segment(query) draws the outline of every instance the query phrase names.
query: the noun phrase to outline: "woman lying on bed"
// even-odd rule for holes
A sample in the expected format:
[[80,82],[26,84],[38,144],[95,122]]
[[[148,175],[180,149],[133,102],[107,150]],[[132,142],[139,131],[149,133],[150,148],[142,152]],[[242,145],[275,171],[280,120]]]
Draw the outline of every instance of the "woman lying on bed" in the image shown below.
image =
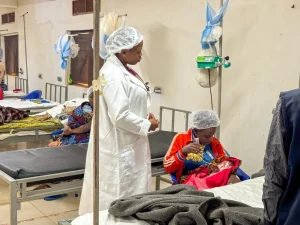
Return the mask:
[[83,141],[88,141],[89,139],[92,121],[93,111],[93,96],[92,87],[88,89],[88,95],[89,101],[87,102],[83,102],[80,106],[73,110],[71,114],[69,115],[67,125],[62,132],[56,141],[51,142],[48,146],[49,147],[64,145],[77,144]]
[[239,159],[228,157],[220,142],[214,137],[216,130],[220,123],[219,119],[216,113],[212,111],[207,110],[201,111],[192,114],[190,120],[190,131],[176,135],[164,159],[164,167],[167,173],[175,175],[178,182],[179,183],[196,186],[198,190],[201,190],[239,182],[240,180],[235,174],[241,163]]

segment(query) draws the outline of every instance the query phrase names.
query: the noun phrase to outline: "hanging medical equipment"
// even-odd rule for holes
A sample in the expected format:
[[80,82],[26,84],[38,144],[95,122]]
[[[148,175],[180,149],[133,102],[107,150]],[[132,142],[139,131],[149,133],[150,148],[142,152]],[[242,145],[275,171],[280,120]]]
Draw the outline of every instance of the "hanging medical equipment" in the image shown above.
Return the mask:
[[57,42],[54,46],[56,53],[60,56],[62,61],[61,66],[62,69],[66,70],[67,68],[67,59],[70,58],[75,58],[78,54],[80,48],[79,48],[78,44],[76,44],[74,39],[71,35],[67,34],[65,34],[59,37]]
[[202,33],[201,42],[202,51],[198,55],[196,61],[199,72],[196,76],[196,79],[200,86],[204,88],[210,88],[216,84],[218,80],[218,67],[224,66],[224,68],[230,68],[231,64],[228,56],[224,58],[218,55],[215,45],[218,41],[222,35],[222,28],[220,25],[227,8],[229,0],[227,0],[220,9],[217,14],[212,7],[209,2],[207,2],[206,15],[206,19],[207,25]]
[[[100,25],[100,49],[99,54],[101,58],[105,60],[105,59],[109,58],[110,55],[108,53],[105,46],[108,38],[112,33],[120,28],[125,25],[125,21],[127,16],[127,14],[121,15],[114,13],[110,13],[108,14],[103,16],[103,18]],[[94,49],[94,38],[93,36],[92,42],[92,46]]]

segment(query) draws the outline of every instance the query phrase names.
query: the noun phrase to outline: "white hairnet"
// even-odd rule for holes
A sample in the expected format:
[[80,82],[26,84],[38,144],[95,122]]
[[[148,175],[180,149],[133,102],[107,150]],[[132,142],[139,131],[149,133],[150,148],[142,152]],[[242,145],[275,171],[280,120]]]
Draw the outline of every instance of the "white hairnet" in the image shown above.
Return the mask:
[[189,123],[189,127],[193,129],[197,129],[201,130],[210,128],[217,127],[220,125],[220,121],[218,116],[216,112],[209,110],[202,110],[204,111],[193,112],[190,117]]
[[106,48],[109,54],[112,55],[118,53],[119,53],[123,50],[129,50],[141,43],[143,39],[143,37],[135,28],[129,27],[121,27],[121,28],[115,31],[111,34],[107,40],[106,44]]
[[86,93],[87,94],[87,98],[89,98],[89,97],[93,92],[93,87],[91,87],[93,86],[89,87]]

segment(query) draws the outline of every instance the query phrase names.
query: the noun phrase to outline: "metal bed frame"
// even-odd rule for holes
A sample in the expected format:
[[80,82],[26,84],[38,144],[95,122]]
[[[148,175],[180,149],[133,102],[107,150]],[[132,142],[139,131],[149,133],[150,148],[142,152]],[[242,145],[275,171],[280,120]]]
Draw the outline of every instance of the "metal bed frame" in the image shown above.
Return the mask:
[[[30,201],[44,198],[48,196],[58,195],[59,194],[74,193],[81,192],[82,187],[83,183],[82,179],[75,179],[71,182],[63,182],[56,184],[51,187],[46,189],[36,190],[27,190],[27,185],[31,183],[46,181],[54,179],[65,178],[76,176],[84,176],[84,170],[78,170],[76,171],[66,172],[48,175],[34,177],[21,179],[15,179],[10,176],[2,171],[0,171],[0,177],[9,185],[10,193],[10,225],[17,225],[17,213],[21,208],[21,202]],[[21,194],[18,197],[18,192]]]
[[28,85],[28,80],[23,78],[21,78],[18,76],[16,76],[15,79],[15,88],[19,88],[22,89],[25,94],[28,94],[29,89],[28,91],[27,89]]
[[[156,178],[155,185],[155,189],[158,190],[160,189],[160,181],[161,181],[172,184],[172,181],[161,176],[167,174],[164,169],[163,163],[164,157],[160,158],[154,159],[150,162],[154,163],[158,163],[161,162],[161,165],[154,167],[152,167],[152,176]],[[185,116],[185,130],[188,130],[188,117],[191,112],[189,111],[182,110],[168,107],[161,106],[160,108],[159,119],[160,121],[159,130],[162,130],[163,113],[164,109],[166,111],[170,111],[172,112],[171,123],[171,129],[170,131],[174,132],[175,130],[175,116],[176,112],[183,113]],[[151,135],[151,134],[152,133],[148,134]]]
[[[45,86],[45,99],[50,100],[52,101],[61,103],[67,101],[68,97],[68,86],[64,86],[48,83],[46,83]],[[65,98],[63,100],[62,98],[62,94],[64,93]],[[59,91],[59,96],[57,96],[57,91]],[[52,91],[54,88],[54,93],[52,93]],[[49,89],[49,93],[48,95],[48,91]]]
[[[10,133],[12,131],[34,131],[36,135],[27,135],[21,136],[13,135],[3,140],[1,140],[1,143],[8,142],[18,142],[36,140],[50,140],[52,137],[51,133],[47,134],[40,134],[41,129],[42,130],[49,129],[53,129],[58,130],[64,127],[62,126],[53,126],[49,127],[41,127],[29,128],[7,129],[1,129],[1,126],[0,129],[0,134],[6,133]],[[65,99],[64,97],[65,102],[67,100],[68,88],[65,86],[55,85],[57,84],[46,83],[45,88],[46,90],[45,94],[45,98],[49,97],[48,101],[49,100],[55,100],[59,99],[61,104],[63,99],[62,96],[63,92],[65,95]],[[22,109],[23,110],[30,110],[34,112],[33,114],[37,113],[41,111],[47,110],[51,108],[43,107],[37,107],[33,109],[32,108]],[[26,84],[27,80],[25,79],[16,77],[16,86],[18,82],[18,84],[22,86],[19,87],[26,87]],[[53,88],[54,89],[54,93],[52,95],[52,93]],[[57,95],[57,90],[59,91],[59,95]],[[50,91],[49,96],[48,94],[48,90]]]
[[0,141],[1,143],[16,142],[28,141],[37,140],[49,140],[52,138],[52,134],[51,133],[47,134],[40,134],[40,131],[43,130],[48,129],[59,130],[63,128],[62,124],[61,126],[56,126],[42,127],[26,128],[8,129],[0,129],[0,134],[9,133],[13,132],[14,131],[20,132],[23,131],[33,131],[36,133],[33,135],[25,135],[21,136],[13,135],[12,133],[12,136]]
[[[82,179],[76,179],[71,182],[63,182],[59,184],[56,184],[49,188],[40,190],[27,190],[27,184],[32,183],[46,181],[59,178],[64,178],[81,175],[84,175],[84,170],[79,170],[75,171],[54,174],[27,178],[21,179],[15,179],[8,175],[2,171],[0,171],[0,176],[5,182],[9,184],[10,192],[10,225],[17,225],[17,211],[20,210],[20,203],[25,201],[29,201],[37,199],[41,199],[48,196],[60,194],[71,193],[77,193],[81,192],[82,187],[83,183]],[[160,181],[171,183],[170,180],[160,177],[166,174],[163,166],[163,162],[164,158],[162,157],[160,158],[152,159],[150,163],[162,163],[158,166],[152,166],[152,177],[156,177],[156,190],[160,189]],[[163,110],[172,110],[172,124],[171,128],[174,132],[175,122],[175,112],[179,112],[184,113],[187,117],[190,112],[166,107],[160,107],[160,120],[162,121]],[[64,220],[57,223],[60,225],[71,225],[70,220]],[[20,192],[20,196],[18,196],[18,192]]]

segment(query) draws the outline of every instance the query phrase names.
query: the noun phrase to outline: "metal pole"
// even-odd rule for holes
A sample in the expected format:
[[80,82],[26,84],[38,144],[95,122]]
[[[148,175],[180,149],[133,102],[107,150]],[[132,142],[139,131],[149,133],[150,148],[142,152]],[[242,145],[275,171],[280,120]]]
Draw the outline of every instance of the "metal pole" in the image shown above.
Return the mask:
[[26,32],[25,19],[25,15],[26,15],[29,13],[27,12],[20,17],[23,17],[24,31],[24,36],[25,52],[25,58],[26,66],[27,82],[26,89],[26,93],[29,93],[29,76],[28,69],[27,54],[27,49],[26,36]]
[[[99,121],[99,90],[94,92],[94,105],[93,109],[94,113],[94,122],[93,151],[94,159],[93,163],[94,175],[93,200],[94,198],[93,205],[93,225],[99,225]],[[100,59],[99,55],[100,45],[99,41],[100,39],[100,18],[101,4],[101,0],[94,0],[94,47],[93,51],[94,67],[93,76],[94,80],[97,80],[99,76],[100,64]]]
[[[221,121],[221,114],[222,96],[222,67],[221,65],[218,69],[219,75],[218,73],[219,78],[218,85],[218,115]],[[224,31],[221,37],[220,36],[219,45],[219,56],[223,57],[222,56],[222,52],[223,38]],[[220,139],[220,134],[221,126],[219,126],[216,133],[216,138],[219,139]],[[220,0],[220,7],[224,6],[223,5],[223,0]],[[221,28],[223,28],[223,18],[220,23]]]

